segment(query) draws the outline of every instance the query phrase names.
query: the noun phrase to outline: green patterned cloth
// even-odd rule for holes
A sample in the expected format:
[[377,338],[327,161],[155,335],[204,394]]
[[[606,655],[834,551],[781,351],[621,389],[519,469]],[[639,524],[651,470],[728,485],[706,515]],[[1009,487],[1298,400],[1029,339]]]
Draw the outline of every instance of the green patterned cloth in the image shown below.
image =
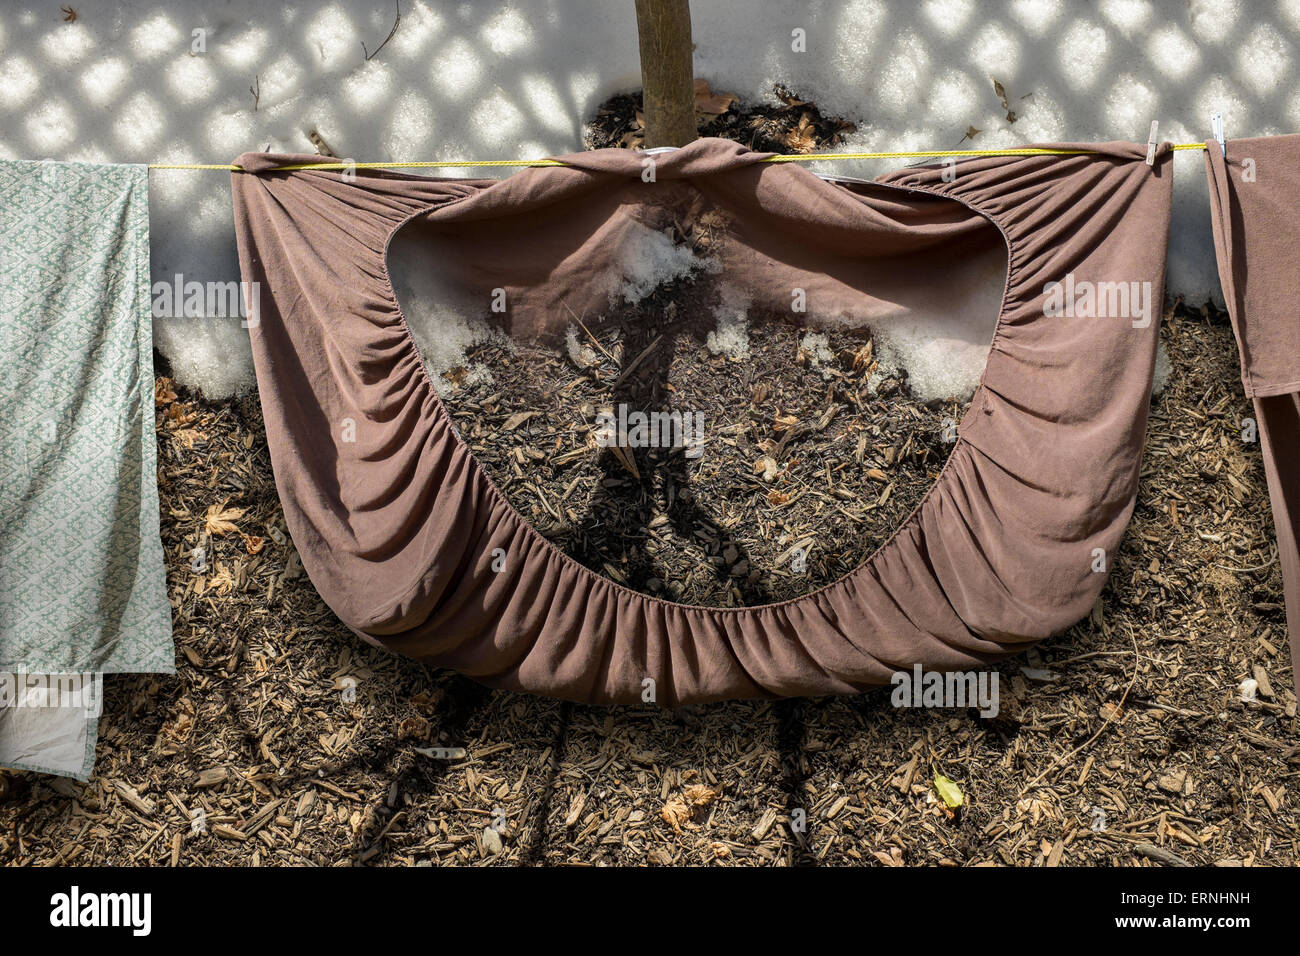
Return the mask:
[[33,673],[174,672],[175,663],[160,537],[154,425],[146,167],[0,160],[0,671]]

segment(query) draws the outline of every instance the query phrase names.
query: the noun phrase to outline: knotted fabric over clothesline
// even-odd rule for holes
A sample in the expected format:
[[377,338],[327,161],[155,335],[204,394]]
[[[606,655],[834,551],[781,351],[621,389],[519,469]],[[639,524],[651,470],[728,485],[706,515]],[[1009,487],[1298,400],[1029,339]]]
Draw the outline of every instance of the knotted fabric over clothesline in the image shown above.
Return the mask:
[[[606,149],[561,157],[567,166],[527,169],[500,181],[431,179],[407,175],[271,170],[313,157],[246,153],[232,177],[242,279],[261,284],[260,323],[250,331],[273,466],[289,529],[319,594],[346,624],[373,643],[500,687],[592,702],[637,702],[648,677],[662,705],[741,697],[846,693],[889,682],[896,669],[976,669],[1070,626],[1090,612],[1105,582],[1095,555],[1114,556],[1134,506],[1155,359],[1171,203],[1171,149],[1163,145],[1149,167],[1144,145],[1087,144],[1087,155],[987,157],[890,173],[871,183],[824,180],[795,164],[757,164],[765,156],[728,141],[706,139],[655,157],[653,182],[644,181],[645,154]],[[960,303],[961,262],[999,250],[1008,257],[1005,287],[987,365],[943,472],[907,521],[864,563],[827,587],[783,603],[736,609],[683,606],[644,595],[600,576],[559,551],[514,511],[452,428],[393,291],[386,260],[389,244],[404,227],[424,237],[441,267],[486,301],[492,288],[505,288],[512,332],[551,331],[575,314],[608,308],[606,277],[630,228],[696,220],[707,212],[726,224],[718,265],[762,305],[788,310],[793,287],[806,289],[810,311],[866,321],[924,298]],[[1155,306],[1136,317],[1128,292]],[[343,441],[343,422],[355,425],[355,441]]]

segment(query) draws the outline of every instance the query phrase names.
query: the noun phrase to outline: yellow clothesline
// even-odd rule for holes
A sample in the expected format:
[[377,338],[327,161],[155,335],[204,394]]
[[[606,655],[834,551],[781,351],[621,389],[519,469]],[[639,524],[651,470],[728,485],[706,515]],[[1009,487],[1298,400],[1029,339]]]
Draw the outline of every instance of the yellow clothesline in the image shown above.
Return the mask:
[[[1033,147],[1020,148],[977,150],[947,150],[773,155],[761,161],[767,163],[798,162],[813,162],[855,159],[887,159],[997,156],[1066,155],[1087,155],[1093,150],[1069,150]],[[553,159],[532,160],[489,160],[398,162],[329,162],[285,165],[270,168],[266,171],[438,168],[499,167],[536,167],[563,166],[567,164]],[[242,167],[231,164],[149,164],[149,169],[170,170],[208,170],[241,171]],[[1181,143],[1172,145],[1172,150],[1204,150],[1204,143]]]

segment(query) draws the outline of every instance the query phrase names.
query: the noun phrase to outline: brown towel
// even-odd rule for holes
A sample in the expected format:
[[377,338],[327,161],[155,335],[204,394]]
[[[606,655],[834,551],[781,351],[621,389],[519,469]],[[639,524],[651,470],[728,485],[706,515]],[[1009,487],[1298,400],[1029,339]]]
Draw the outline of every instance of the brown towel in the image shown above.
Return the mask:
[[[1093,608],[1116,550],[1134,507],[1161,309],[1172,184],[1169,146],[1147,167],[1143,145],[1088,144],[1089,155],[993,157],[892,173],[876,183],[829,183],[796,164],[772,164],[736,143],[708,138],[654,158],[650,183],[644,153],[609,149],[560,157],[568,166],[527,169],[498,182],[310,171],[272,172],[275,165],[313,161],[309,156],[246,154],[232,180],[243,279],[261,284],[261,322],[250,332],[273,464],[290,531],[316,588],[345,623],[376,644],[502,687],[592,702],[637,702],[652,679],[657,703],[669,705],[737,697],[847,693],[888,682],[897,669],[976,669],[1076,623]],[[868,319],[924,298],[960,302],[960,263],[1002,245],[1009,254],[1005,295],[986,370],[943,472],[914,513],[868,561],[833,584],[798,599],[754,608],[714,609],[673,604],[627,589],[588,570],[552,546],[509,505],[452,430],[394,296],[384,256],[395,233],[408,222],[438,250],[439,263],[486,304],[491,288],[506,289],[512,330],[525,335],[564,325],[571,310],[604,310],[620,241],[632,226],[692,220],[708,212],[727,224],[717,258],[727,278],[748,288],[759,305],[789,309],[792,287],[806,290],[810,312]],[[342,440],[345,420],[355,425],[355,442]]]
[[1244,389],[1254,402],[1276,532],[1284,590],[1295,692],[1300,696],[1300,674],[1295,665],[1300,656],[1300,548],[1297,544],[1297,523],[1300,519],[1300,311],[1296,310],[1300,289],[1300,140],[1300,135],[1228,140],[1225,155],[1216,142],[1207,142],[1205,155],[1219,274],[1240,354]]

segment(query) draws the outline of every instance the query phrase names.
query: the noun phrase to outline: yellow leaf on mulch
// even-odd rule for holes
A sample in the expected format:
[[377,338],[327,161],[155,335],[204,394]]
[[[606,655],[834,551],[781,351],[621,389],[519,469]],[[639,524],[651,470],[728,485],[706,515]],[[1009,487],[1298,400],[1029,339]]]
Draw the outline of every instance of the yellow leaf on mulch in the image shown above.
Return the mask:
[[934,785],[938,794],[948,808],[953,809],[959,808],[964,803],[964,796],[958,785],[950,779],[936,772],[934,779]]

